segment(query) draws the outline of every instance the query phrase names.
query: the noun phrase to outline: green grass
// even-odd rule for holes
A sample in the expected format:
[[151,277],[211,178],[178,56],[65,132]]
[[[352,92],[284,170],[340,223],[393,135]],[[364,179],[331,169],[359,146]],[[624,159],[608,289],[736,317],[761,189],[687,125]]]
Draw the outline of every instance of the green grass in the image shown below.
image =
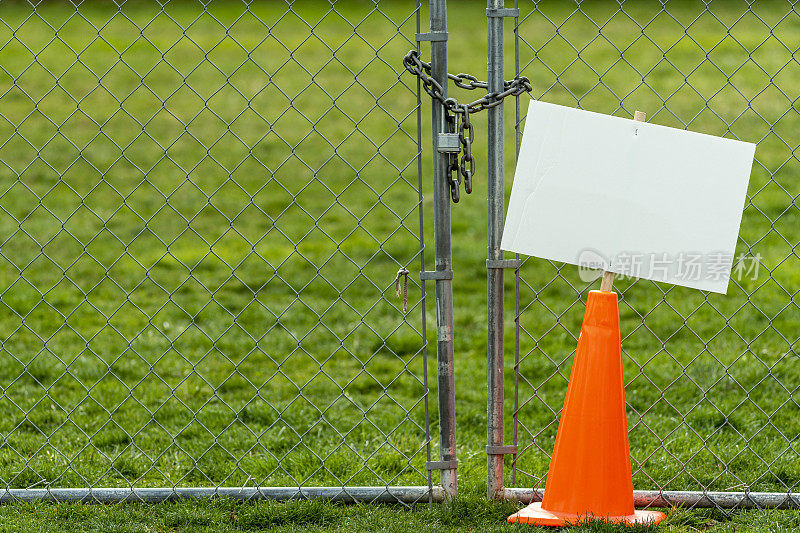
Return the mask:
[[[447,532],[466,531],[499,532],[525,531],[544,532],[551,529],[505,524],[505,517],[516,509],[512,503],[490,503],[480,494],[470,494],[452,503],[432,506],[420,505],[411,510],[391,505],[366,505],[346,506],[313,501],[242,503],[225,500],[202,500],[195,502],[157,505],[135,504],[108,506],[80,504],[20,504],[0,507],[1,531],[178,531],[300,531],[305,532],[326,531]],[[584,532],[599,532],[647,531],[662,532],[711,530],[717,532],[793,532],[800,524],[798,514],[781,511],[743,511],[727,517],[717,512],[704,510],[688,511],[673,509],[661,525],[649,528],[627,528],[599,522],[582,524],[569,530]]]
[[[53,3],[37,7],[5,1],[0,12],[0,199],[0,480],[8,487],[426,484],[421,307],[418,287],[412,283],[405,317],[392,285],[398,267],[418,271],[415,82],[400,68],[417,27],[406,2],[386,2],[377,13],[365,2],[343,2],[333,12],[319,2],[299,2],[289,15],[269,2],[250,7],[222,0],[204,10],[192,2],[126,4],[120,11],[104,3]],[[642,108],[653,122],[759,142],[738,251],[762,257],[760,274],[721,296],[641,282],[619,282],[635,487],[640,488],[794,490],[800,480],[796,439],[800,409],[793,398],[798,378],[796,288],[800,282],[796,245],[798,178],[794,139],[800,120],[794,106],[800,78],[789,46],[800,37],[800,20],[775,1],[753,7],[774,34],[753,15],[734,2],[711,6],[729,31],[694,2],[671,3],[666,12],[644,2],[624,6],[646,35],[611,2],[595,2],[576,13],[566,5],[545,3],[520,25],[520,60],[538,98],[624,116]],[[405,510],[394,506],[197,502],[151,506],[21,505],[0,507],[2,528],[18,529],[175,530],[511,530],[502,521],[515,505],[486,503],[481,497],[485,476],[485,160],[485,115],[476,117],[477,191],[453,208],[459,473],[464,498],[450,505]],[[574,268],[529,259],[522,268],[520,456],[512,485],[542,485],[588,285],[579,281]],[[450,11],[450,71],[482,74],[485,68],[484,3],[471,2]],[[674,511],[663,530],[794,530],[798,513]],[[514,276],[507,276],[507,437],[512,442]],[[429,110],[423,99],[423,161],[428,267],[432,264]],[[513,176],[514,111],[507,105],[507,192]],[[434,360],[429,362],[433,456],[437,454]],[[508,72],[513,68],[513,34],[507,30]],[[427,332],[435,332],[435,312],[428,298]],[[476,95],[454,91],[464,101]]]

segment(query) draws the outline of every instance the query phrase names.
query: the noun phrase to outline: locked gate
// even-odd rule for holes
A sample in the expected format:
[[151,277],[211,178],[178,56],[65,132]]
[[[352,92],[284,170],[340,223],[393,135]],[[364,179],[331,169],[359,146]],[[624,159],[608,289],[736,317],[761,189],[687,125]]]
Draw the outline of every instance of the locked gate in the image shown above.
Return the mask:
[[[636,108],[646,112],[649,121],[754,142],[758,145],[727,297],[632,278],[616,284],[619,291],[629,430],[636,504],[640,505],[730,508],[798,507],[796,397],[798,360],[797,260],[795,229],[798,215],[796,142],[788,129],[797,119],[792,89],[800,78],[791,50],[800,37],[798,14],[785,6],[761,4],[581,3],[516,2],[513,11],[489,0],[489,72],[504,71],[504,27],[513,31],[513,73],[530,77],[536,99],[631,118]],[[503,172],[489,163],[488,493],[492,496],[529,502],[541,500],[586,298],[593,284],[580,279],[576,267],[532,258],[504,259],[499,248],[503,219]],[[501,129],[489,130],[490,160],[502,165],[504,144]],[[518,98],[513,112],[519,144],[527,102]],[[514,284],[503,294],[503,268],[513,268]],[[514,320],[513,336],[504,335],[503,316]]]
[[[424,271],[419,87],[403,73],[401,61],[420,31],[420,3],[327,4],[286,2],[4,3],[0,19],[0,437],[1,500],[159,501],[204,495],[243,498],[325,497],[343,501],[424,502],[441,499],[445,492],[431,480],[431,469],[444,471],[447,490],[455,490],[452,388],[452,349],[439,365],[443,461],[432,461],[427,360],[425,283],[410,273]],[[395,280],[406,285],[405,301],[395,296]],[[439,327],[441,352],[452,334]],[[437,297],[446,297],[445,283],[437,278]]]

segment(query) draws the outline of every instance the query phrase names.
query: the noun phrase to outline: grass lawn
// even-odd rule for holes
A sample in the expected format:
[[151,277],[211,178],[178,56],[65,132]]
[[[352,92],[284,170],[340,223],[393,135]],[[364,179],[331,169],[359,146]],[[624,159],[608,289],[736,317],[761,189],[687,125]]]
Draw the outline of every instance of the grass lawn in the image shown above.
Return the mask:
[[[521,527],[505,524],[505,517],[516,508],[511,503],[490,503],[480,494],[476,492],[447,505],[420,505],[411,510],[389,505],[338,505],[312,501],[280,503],[271,502],[241,503],[223,500],[154,505],[136,504],[108,506],[85,504],[23,504],[0,507],[1,531],[213,531],[256,531],[315,532],[319,531],[456,532],[466,531],[495,532],[519,531]],[[800,516],[797,512],[777,511],[742,511],[726,516],[714,511],[688,511],[670,510],[668,519],[655,528],[635,528],[634,531],[670,532],[674,531],[755,532],[791,532],[800,527]],[[623,532],[632,529],[601,523],[592,523],[570,528],[572,532]],[[550,532],[546,528],[525,527],[523,531]]]
[[[188,2],[124,4],[46,2],[35,9],[23,2],[3,2],[0,11],[0,239],[0,481],[5,487],[426,485],[426,445],[422,306],[418,279],[410,275],[408,313],[393,292],[397,269],[420,270],[415,82],[400,66],[417,30],[410,2],[352,2],[296,2],[291,13],[283,3],[214,2],[207,8]],[[578,13],[563,3],[541,3],[520,25],[520,65],[533,82],[535,98],[625,116],[644,109],[652,122],[759,142],[737,252],[761,258],[760,268],[732,284],[726,297],[646,282],[619,282],[630,434],[636,488],[794,491],[800,481],[797,436],[800,432],[797,290],[798,162],[794,156],[800,74],[792,54],[800,33],[800,18],[782,3],[738,4],[657,6],[596,1]],[[437,506],[342,506],[312,502],[239,504],[227,501],[122,506],[23,504],[0,507],[0,530],[189,530],[511,530],[502,521],[515,505],[485,502],[485,227],[485,115],[474,116],[478,169],[474,193],[453,208],[453,236],[460,501]],[[519,454],[514,472],[507,457],[507,485],[543,485],[586,293],[573,267],[528,259],[521,270]],[[720,512],[675,510],[661,530],[786,531],[798,528],[798,512]],[[450,70],[485,76],[485,3],[468,1],[450,7]],[[507,443],[513,442],[514,277],[507,274]],[[422,147],[427,268],[432,268],[429,101],[424,97]],[[429,362],[432,457],[437,458],[435,352]],[[514,104],[507,106],[507,192],[513,176]],[[506,47],[508,78],[514,73],[513,34],[508,22]],[[426,328],[435,333],[434,299],[427,297]],[[454,89],[453,96],[470,101],[477,96]],[[596,524],[580,530],[616,529]]]

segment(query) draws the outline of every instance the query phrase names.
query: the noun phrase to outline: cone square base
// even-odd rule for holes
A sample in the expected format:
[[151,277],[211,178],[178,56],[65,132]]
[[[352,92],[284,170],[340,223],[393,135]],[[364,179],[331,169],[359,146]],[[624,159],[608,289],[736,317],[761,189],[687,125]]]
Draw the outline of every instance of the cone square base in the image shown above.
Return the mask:
[[603,517],[599,516],[558,513],[554,513],[541,508],[541,502],[536,502],[509,516],[508,523],[526,524],[544,526],[570,526],[592,520],[599,520],[628,525],[654,525],[665,519],[666,515],[660,511],[642,510],[636,510],[633,515]]

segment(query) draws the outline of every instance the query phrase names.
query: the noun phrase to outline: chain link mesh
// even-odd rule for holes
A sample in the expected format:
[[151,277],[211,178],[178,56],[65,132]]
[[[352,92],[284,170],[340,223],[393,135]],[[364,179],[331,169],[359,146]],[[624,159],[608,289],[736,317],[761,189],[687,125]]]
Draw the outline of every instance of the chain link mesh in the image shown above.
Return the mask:
[[404,76],[398,59],[413,45],[419,14],[414,4],[265,2],[73,3],[3,2],[0,17],[0,324],[0,483],[6,489],[73,487],[310,486],[431,485],[425,464],[429,446],[424,331],[424,292],[412,275],[407,295],[408,315],[392,292],[397,269],[417,271],[422,251],[418,162],[418,88]]
[[[797,229],[800,219],[797,150],[799,66],[795,55],[800,37],[800,16],[791,4],[774,2],[678,3],[585,2],[569,3],[522,2],[516,45],[518,71],[531,79],[536,99],[632,118],[635,108],[647,112],[648,121],[758,143],[728,295],[720,296],[643,280],[618,281],[628,417],[635,489],[646,490],[757,491],[795,493],[800,482],[798,380],[800,373],[798,354],[800,261],[797,252]],[[579,280],[576,267],[542,260],[526,259],[516,279],[517,357],[514,392],[514,440],[520,451],[514,458],[511,485],[543,488],[588,290],[598,286]],[[517,107],[518,136],[525,109]]]

